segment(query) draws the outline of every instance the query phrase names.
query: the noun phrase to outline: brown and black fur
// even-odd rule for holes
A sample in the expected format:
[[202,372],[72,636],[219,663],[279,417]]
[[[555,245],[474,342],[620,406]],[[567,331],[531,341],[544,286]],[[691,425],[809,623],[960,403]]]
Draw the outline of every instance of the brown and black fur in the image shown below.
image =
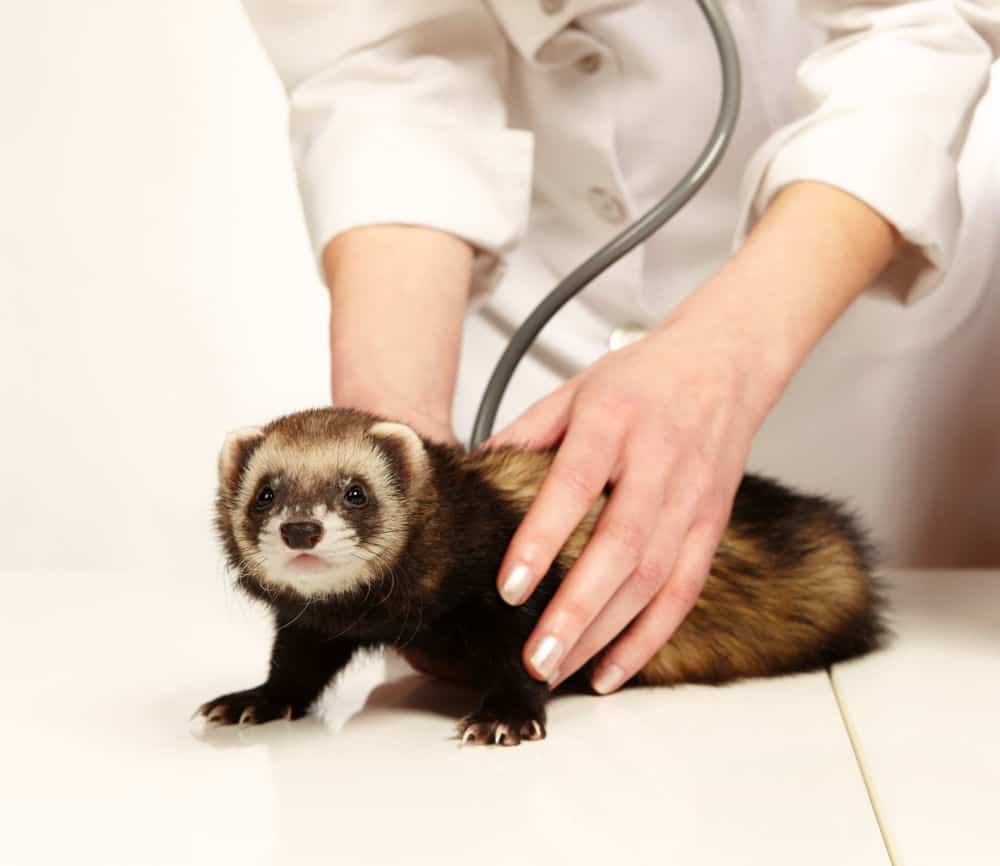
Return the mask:
[[[531,677],[521,664],[522,649],[540,614],[586,542],[603,505],[603,497],[590,512],[528,601],[514,608],[501,600],[496,587],[498,569],[508,544],[541,483],[553,454],[510,450],[472,452],[419,439],[418,460],[403,437],[370,437],[368,432],[380,419],[352,410],[318,409],[282,417],[229,449],[217,500],[217,529],[241,588],[273,609],[276,627],[268,679],[255,689],[221,696],[200,708],[200,714],[221,725],[301,717],[359,648],[387,646],[412,649],[460,667],[482,691],[481,706],[459,726],[465,740],[506,744],[543,737],[549,687]],[[723,683],[743,678],[814,670],[877,648],[885,635],[881,597],[873,575],[870,549],[856,523],[840,506],[824,498],[799,495],[769,480],[747,474],[738,488],[730,520],[700,599],[671,639],[628,684]],[[342,439],[371,442],[392,469],[393,496],[405,505],[405,520],[383,527],[381,506],[372,507],[367,530],[358,522],[358,538],[388,538],[396,547],[390,561],[373,563],[368,581],[327,597],[306,599],[290,588],[269,585],[246,550],[254,544],[254,515],[237,507],[254,453],[265,443],[279,463],[285,447],[301,454]],[[589,666],[567,681],[564,687],[587,687]]]

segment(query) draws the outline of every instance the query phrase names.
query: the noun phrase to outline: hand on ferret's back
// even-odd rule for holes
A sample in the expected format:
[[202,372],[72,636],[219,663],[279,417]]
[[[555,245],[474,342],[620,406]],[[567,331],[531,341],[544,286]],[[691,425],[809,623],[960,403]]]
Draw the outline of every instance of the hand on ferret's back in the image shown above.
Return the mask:
[[820,182],[798,181],[778,192],[735,254],[641,341],[609,354],[537,404],[495,440],[495,444],[561,445],[540,493],[512,541],[499,575],[500,594],[516,605],[530,594],[577,523],[609,483],[614,488],[588,545],[546,609],[525,649],[524,663],[533,676],[558,684],[628,626],[605,654],[592,679],[596,690],[605,694],[630,678],[672,635],[701,594],[718,543],[724,532],[754,434],[798,367],[831,325],[891,260],[902,241],[894,227],[864,202],[837,188]]
[[546,608],[524,648],[523,663],[534,677],[557,685],[610,643],[591,679],[599,693],[611,692],[637,673],[671,636],[699,597],[729,516],[753,435],[778,392],[742,354],[737,339],[692,317],[678,316],[636,343],[609,354],[532,407],[518,420],[486,445],[560,446],[538,495],[509,545],[499,576],[500,594],[512,605],[525,601],[579,522],[610,483],[613,490],[585,549]]

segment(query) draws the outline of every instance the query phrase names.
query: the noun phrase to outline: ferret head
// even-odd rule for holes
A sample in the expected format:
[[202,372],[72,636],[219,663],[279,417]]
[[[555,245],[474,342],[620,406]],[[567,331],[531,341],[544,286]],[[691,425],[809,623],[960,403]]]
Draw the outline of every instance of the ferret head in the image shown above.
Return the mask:
[[356,590],[379,578],[395,560],[406,542],[411,504],[427,476],[428,464],[424,443],[411,428],[349,409],[317,409],[285,416],[262,428],[244,428],[228,435],[220,453],[216,524],[231,564],[247,582],[270,594],[281,590],[305,598],[323,598]]

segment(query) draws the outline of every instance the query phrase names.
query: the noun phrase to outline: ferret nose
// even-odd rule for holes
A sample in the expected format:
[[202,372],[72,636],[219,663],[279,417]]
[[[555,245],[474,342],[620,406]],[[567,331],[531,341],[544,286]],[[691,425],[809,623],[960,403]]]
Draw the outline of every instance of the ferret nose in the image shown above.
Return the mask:
[[282,524],[280,528],[281,535],[287,546],[293,549],[311,549],[319,542],[323,534],[323,526],[315,521],[303,521],[301,522],[287,522]]

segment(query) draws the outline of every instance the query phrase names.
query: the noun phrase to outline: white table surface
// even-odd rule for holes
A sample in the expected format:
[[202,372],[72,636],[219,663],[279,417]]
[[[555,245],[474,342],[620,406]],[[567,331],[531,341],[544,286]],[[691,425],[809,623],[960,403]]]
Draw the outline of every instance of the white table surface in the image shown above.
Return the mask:
[[[220,572],[203,580],[148,574],[7,575],[0,644],[5,692],[0,724],[2,782],[0,864],[144,864],[473,863],[885,864],[891,862],[837,700],[843,704],[859,744],[880,814],[898,863],[946,862],[919,857],[929,833],[943,851],[958,832],[969,856],[951,863],[993,862],[977,846],[997,842],[986,787],[997,782],[996,624],[997,575],[950,576],[970,593],[967,603],[910,608],[913,592],[900,594],[897,647],[836,673],[839,697],[825,673],[730,686],[626,691],[608,698],[572,696],[551,703],[549,739],[511,749],[462,748],[453,737],[454,723],[476,700],[469,691],[429,681],[376,658],[357,664],[325,697],[318,717],[199,736],[187,718],[205,698],[258,683],[266,663],[270,629],[261,611],[235,595]],[[993,688],[992,716],[973,717],[976,705]],[[913,823],[923,809],[940,818],[935,832]],[[911,786],[898,772],[911,760],[921,773]],[[948,711],[926,712],[937,694],[947,698]]]
[[833,682],[865,773],[893,862],[899,866],[997,866],[1000,862],[1000,572],[921,572],[893,575],[892,599],[897,638],[886,651],[834,667]]

